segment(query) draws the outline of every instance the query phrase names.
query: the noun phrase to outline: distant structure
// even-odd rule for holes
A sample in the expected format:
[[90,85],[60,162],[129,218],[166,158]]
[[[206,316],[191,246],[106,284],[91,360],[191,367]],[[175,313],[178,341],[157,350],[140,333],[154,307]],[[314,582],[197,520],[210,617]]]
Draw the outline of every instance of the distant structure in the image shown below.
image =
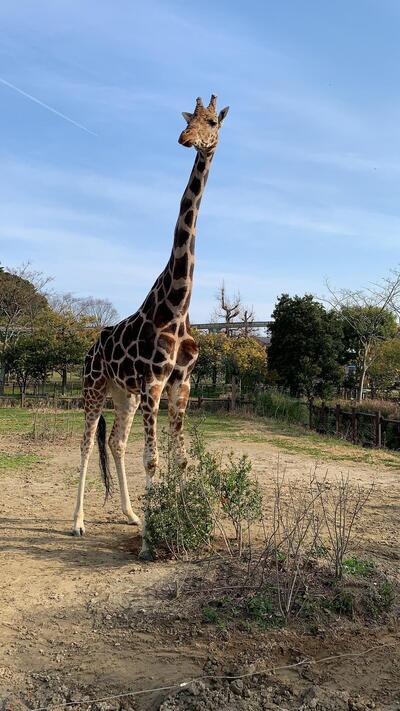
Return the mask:
[[238,321],[236,322],[233,321],[229,322],[216,322],[191,324],[193,328],[210,333],[226,332],[228,328],[230,332],[237,330],[245,333],[247,328],[252,332],[255,330],[263,329],[266,333],[265,335],[251,334],[261,343],[266,346],[268,346],[271,340],[270,333],[270,327],[273,321],[253,321],[249,324],[243,321]]

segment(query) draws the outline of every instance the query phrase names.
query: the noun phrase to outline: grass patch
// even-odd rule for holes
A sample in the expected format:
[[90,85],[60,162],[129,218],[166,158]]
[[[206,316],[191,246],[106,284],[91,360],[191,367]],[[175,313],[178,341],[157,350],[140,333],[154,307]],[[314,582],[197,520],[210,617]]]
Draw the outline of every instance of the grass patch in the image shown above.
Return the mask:
[[36,464],[45,461],[36,455],[32,454],[27,454],[19,453],[13,454],[2,452],[0,452],[0,471],[16,471],[26,469]]
[[[267,443],[290,454],[300,454],[317,460],[336,461],[344,461],[377,466],[383,466],[400,470],[400,456],[396,453],[391,454],[386,450],[368,450],[364,448],[338,439],[316,434],[291,426],[286,426],[286,432],[282,433],[282,428],[277,427],[271,428],[268,423],[265,428],[264,433],[257,431],[250,434],[243,432],[241,436],[243,440],[261,443]],[[271,437],[271,429],[275,429],[276,433]]]
[[[208,441],[223,440],[244,443],[267,444],[287,453],[309,457],[317,460],[351,462],[400,470],[400,453],[385,450],[367,449],[333,437],[326,436],[311,432],[298,424],[276,420],[272,418],[221,413],[215,414],[200,415],[190,411],[187,418],[187,425],[196,422]],[[84,415],[81,410],[59,410],[55,413],[49,409],[36,414],[39,422],[40,418],[45,419],[50,432],[55,432],[54,442],[57,438],[57,431],[61,434],[71,434],[79,439],[83,431]],[[27,408],[15,408],[0,408],[0,435],[22,434],[28,435],[33,432],[34,410]],[[129,440],[133,442],[141,442],[143,438],[143,424],[140,412],[135,417]],[[166,410],[161,410],[159,416],[159,431],[169,428]],[[112,411],[105,411],[108,432],[110,433],[114,415]]]
[[339,589],[332,595],[334,597],[323,599],[322,606],[324,609],[329,610],[340,616],[345,616],[350,618],[354,617],[356,601],[353,591],[345,588],[343,589]]

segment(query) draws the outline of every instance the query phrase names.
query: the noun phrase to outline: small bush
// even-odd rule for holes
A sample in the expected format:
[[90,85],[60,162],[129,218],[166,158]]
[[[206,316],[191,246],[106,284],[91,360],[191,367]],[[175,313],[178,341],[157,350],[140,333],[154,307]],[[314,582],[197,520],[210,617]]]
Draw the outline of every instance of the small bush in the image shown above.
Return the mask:
[[217,610],[213,607],[209,606],[205,606],[202,610],[202,619],[203,623],[208,624],[218,624],[220,621],[220,616]]
[[249,615],[255,619],[263,619],[270,616],[274,610],[274,606],[272,601],[270,597],[266,594],[258,593],[251,598],[248,602],[248,609]]
[[214,529],[218,528],[224,540],[229,553],[233,553],[232,545],[223,524],[227,518],[234,529],[238,554],[243,554],[243,534],[253,522],[261,518],[262,504],[261,493],[257,482],[250,477],[251,463],[245,456],[236,459],[230,454],[227,463],[223,462],[222,454],[208,451],[198,427],[194,426],[190,430],[191,442],[190,450],[191,462],[185,471],[174,462],[173,453],[168,441],[164,442],[165,466],[161,469],[159,479],[145,495],[146,522],[146,537],[149,545],[153,550],[160,546],[166,548],[176,557],[186,557],[189,553],[211,545]]
[[205,496],[204,484],[196,478],[197,472],[192,469],[182,478],[181,472],[171,470],[162,472],[160,481],[153,486],[146,494],[146,539],[151,548],[156,548],[161,545],[167,548],[174,555],[179,557],[210,543],[212,533],[214,526],[212,511],[208,500]]
[[348,559],[343,561],[343,572],[352,575],[357,575],[365,577],[369,576],[373,572],[374,568],[373,562],[360,559],[355,556]]
[[353,592],[344,588],[337,590],[331,599],[326,599],[322,602],[322,606],[326,609],[328,609],[340,615],[344,615],[353,619],[355,610],[355,598]]
[[165,437],[163,441],[164,467],[160,469],[159,479],[146,491],[145,500],[146,522],[146,541],[152,549],[163,547],[167,549],[176,557],[186,557],[190,551],[196,551],[201,547],[210,545],[214,524],[213,510],[215,506],[215,496],[209,485],[210,472],[217,464],[217,460],[205,452],[184,471],[175,461],[170,440]]
[[[321,516],[323,523],[323,527],[328,535],[331,545],[327,550],[327,555],[333,564],[336,578],[341,580],[344,570],[345,556],[351,543],[354,525],[359,518],[373,490],[373,484],[368,488],[351,485],[349,476],[340,475],[334,486],[326,486],[324,482],[317,485],[319,492],[318,505],[321,510]],[[363,562],[355,558],[348,558],[347,562],[350,572],[363,567]],[[364,561],[364,570],[366,563]]]
[[242,554],[244,529],[249,527],[251,523],[260,520],[262,515],[262,497],[258,482],[250,477],[252,466],[250,459],[245,455],[236,460],[230,453],[227,465],[221,468],[216,468],[211,475],[210,483],[218,498],[223,513],[231,522],[234,528],[239,555]]
[[385,579],[373,588],[369,588],[365,594],[363,600],[364,606],[368,614],[374,619],[378,618],[381,614],[390,610],[395,599],[395,590],[393,585],[389,580]]

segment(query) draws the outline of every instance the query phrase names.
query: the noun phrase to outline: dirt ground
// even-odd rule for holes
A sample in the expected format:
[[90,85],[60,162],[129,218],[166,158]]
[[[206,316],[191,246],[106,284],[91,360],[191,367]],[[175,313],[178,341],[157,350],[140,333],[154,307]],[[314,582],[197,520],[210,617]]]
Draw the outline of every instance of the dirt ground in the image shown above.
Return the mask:
[[[86,497],[86,536],[80,540],[70,536],[79,461],[79,441],[75,437],[64,443],[29,443],[22,434],[0,435],[0,452],[38,455],[40,462],[21,468],[0,470],[1,499],[0,504],[0,708],[13,709],[50,707],[57,710],[67,703],[74,709],[212,709],[368,709],[400,709],[400,636],[395,620],[384,626],[369,625],[355,632],[344,622],[316,637],[284,629],[251,634],[222,632],[193,619],[182,600],[171,595],[178,581],[194,567],[169,561],[142,563],[136,558],[140,541],[136,530],[124,524],[117,493],[103,508],[103,493],[99,480],[96,453],[92,457]],[[333,476],[348,470],[353,481],[367,487],[374,479],[375,489],[357,531],[357,553],[378,563],[383,572],[399,578],[400,542],[399,530],[400,458],[399,468],[338,461],[320,461],[317,467]],[[315,463],[315,458],[279,450],[271,441],[234,441],[218,438],[218,447],[248,453],[267,497],[278,464],[285,469],[288,477],[307,478]],[[265,676],[247,677],[243,680],[191,684],[176,697],[176,690],[159,690],[205,674],[234,674],[293,664],[307,657],[314,659],[346,653],[358,654],[378,645],[387,645],[364,656],[349,656],[318,665],[308,664]],[[144,489],[141,443],[131,442],[127,456],[129,484],[134,510],[140,511],[140,497]],[[88,700],[154,688],[152,692],[89,704]]]

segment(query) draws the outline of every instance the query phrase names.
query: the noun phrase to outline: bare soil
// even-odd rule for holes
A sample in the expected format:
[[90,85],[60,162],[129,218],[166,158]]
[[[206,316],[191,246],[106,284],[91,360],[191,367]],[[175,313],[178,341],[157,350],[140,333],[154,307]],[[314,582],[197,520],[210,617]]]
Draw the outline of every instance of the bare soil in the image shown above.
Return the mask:
[[[222,630],[203,624],[186,600],[174,594],[183,578],[201,571],[201,567],[168,561],[141,563],[137,557],[140,542],[137,530],[126,525],[120,512],[117,492],[105,506],[97,468],[97,456],[93,455],[86,497],[86,536],[80,540],[70,536],[79,462],[79,443],[77,437],[63,443],[30,443],[23,434],[0,438],[0,452],[36,454],[41,461],[21,468],[0,470],[1,501],[0,506],[0,709],[50,708],[59,709],[68,702],[73,709],[163,709],[246,709],[358,710],[370,708],[400,710],[400,637],[396,620],[361,626],[340,619],[316,636],[290,629],[251,632]],[[368,487],[373,479],[376,486],[357,530],[356,554],[376,562],[384,573],[398,579],[400,554],[399,527],[400,468],[345,462],[320,461],[317,466],[331,477],[349,471],[352,481]],[[271,442],[232,441],[219,438],[217,447],[249,454],[267,500],[278,463],[288,477],[306,480],[316,461],[307,456],[282,452]],[[129,484],[134,510],[140,512],[144,483],[141,443],[131,442],[127,456]],[[307,658],[314,660],[347,653],[361,654],[318,664],[307,664],[263,675],[258,670],[290,665]],[[180,689],[156,689],[173,686],[202,675],[234,675],[255,672],[242,680],[204,680]],[[88,704],[88,700],[148,689],[155,691]],[[243,429],[249,432],[252,424],[243,421]],[[364,655],[365,650],[386,645]]]

